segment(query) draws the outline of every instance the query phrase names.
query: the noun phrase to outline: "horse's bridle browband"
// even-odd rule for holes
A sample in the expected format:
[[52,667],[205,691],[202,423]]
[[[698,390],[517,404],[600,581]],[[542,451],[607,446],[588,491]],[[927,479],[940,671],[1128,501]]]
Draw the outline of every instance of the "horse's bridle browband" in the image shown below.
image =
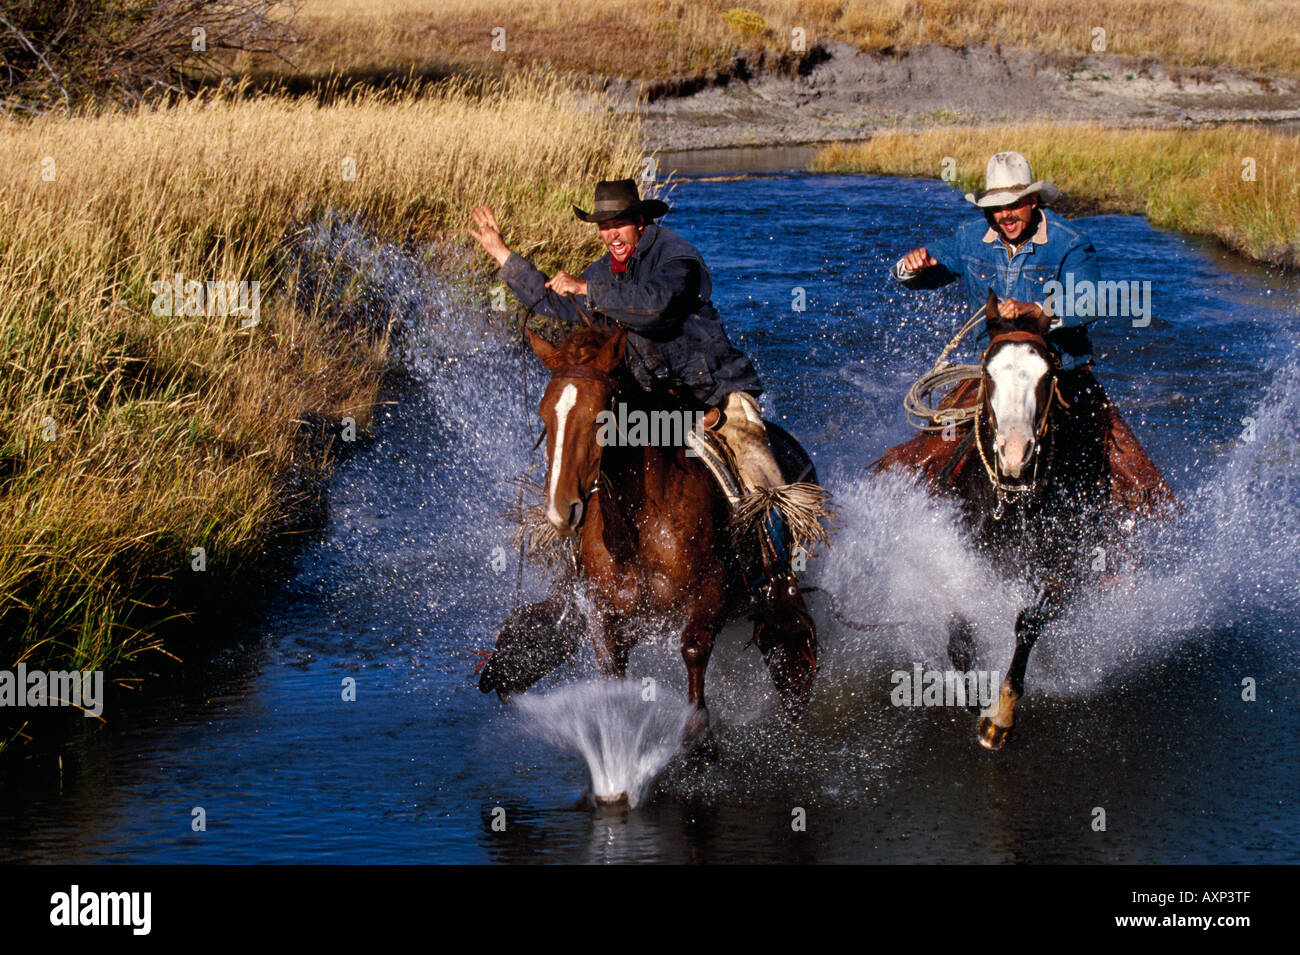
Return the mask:
[[593,380],[604,384],[616,393],[619,387],[612,375],[599,369],[583,365],[567,365],[558,367],[552,370],[552,378],[579,378]]
[[1043,336],[1027,330],[1010,330],[991,336],[989,343],[981,357],[981,364],[985,363],[994,347],[1012,343],[1026,343],[1035,345],[1043,354],[1048,361],[1049,365],[1056,366],[1051,350]]

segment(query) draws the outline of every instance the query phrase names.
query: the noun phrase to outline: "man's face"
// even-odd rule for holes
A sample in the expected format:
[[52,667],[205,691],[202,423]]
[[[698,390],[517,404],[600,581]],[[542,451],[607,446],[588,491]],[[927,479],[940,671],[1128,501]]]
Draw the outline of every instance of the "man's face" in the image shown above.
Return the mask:
[[632,254],[644,230],[643,222],[639,218],[622,218],[604,221],[598,224],[600,239],[607,247],[613,260],[621,263],[626,261]]
[[997,207],[991,210],[995,225],[1005,239],[1013,244],[1021,241],[1032,219],[1034,210],[1037,205],[1037,194],[1032,194],[1011,205]]

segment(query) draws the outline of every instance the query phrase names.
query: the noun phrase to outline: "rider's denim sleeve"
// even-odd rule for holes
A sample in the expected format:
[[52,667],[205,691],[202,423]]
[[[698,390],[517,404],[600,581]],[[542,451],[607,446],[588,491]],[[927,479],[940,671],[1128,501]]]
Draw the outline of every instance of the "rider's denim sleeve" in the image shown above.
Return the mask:
[[[515,296],[526,306],[540,314],[572,324],[580,323],[580,313],[572,298],[549,293],[545,286],[547,276],[518,254],[511,252],[505,263],[500,267],[499,276]],[[583,296],[577,296],[577,303],[585,308],[586,304]]]
[[[1073,273],[1073,287],[1079,288],[1083,282],[1091,283],[1091,287],[1095,290],[1100,279],[1100,271],[1097,254],[1091,242],[1084,239],[1072,244],[1063,258],[1059,272],[1059,281],[1065,286],[1068,274]],[[1078,327],[1094,321],[1100,316],[1094,313],[1083,315],[1074,314],[1079,310],[1067,307],[1059,317],[1062,327]]]
[[937,288],[950,283],[960,277],[963,272],[962,260],[954,237],[945,239],[939,239],[922,246],[940,264],[908,274],[901,273],[901,259],[891,270],[891,275],[907,288],[915,290],[925,290]]
[[587,276],[588,300],[592,307],[622,325],[635,330],[649,330],[676,325],[681,319],[680,303],[692,301],[698,295],[699,279],[698,264],[693,258],[675,257],[655,264],[644,277],[633,280],[614,281],[605,268]]

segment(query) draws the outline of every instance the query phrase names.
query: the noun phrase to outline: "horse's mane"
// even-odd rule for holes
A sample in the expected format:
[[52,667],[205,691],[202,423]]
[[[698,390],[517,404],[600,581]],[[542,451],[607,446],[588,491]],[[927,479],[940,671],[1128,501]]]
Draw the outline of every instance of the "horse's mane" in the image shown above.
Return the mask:
[[606,344],[616,331],[613,329],[579,328],[568,337],[558,342],[556,346],[560,351],[566,365],[582,366],[592,362],[600,348]]

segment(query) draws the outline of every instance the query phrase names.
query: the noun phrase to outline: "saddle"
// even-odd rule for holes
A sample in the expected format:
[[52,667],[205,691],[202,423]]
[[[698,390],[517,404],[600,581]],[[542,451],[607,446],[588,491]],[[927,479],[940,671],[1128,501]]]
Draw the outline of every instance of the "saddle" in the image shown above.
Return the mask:
[[[1149,457],[1088,368],[1071,375],[1078,386],[1063,396],[1073,405],[1072,414],[1092,415],[1100,432],[1110,475],[1112,500],[1133,514],[1158,517],[1178,506],[1177,499],[1156,465]],[[945,439],[942,432],[923,432],[890,449],[870,466],[876,472],[902,468],[922,476],[934,490],[950,488],[955,480],[977,457],[972,454],[975,433],[969,423],[956,425],[957,439]],[[940,401],[936,408],[973,408],[979,396],[979,379],[970,379],[957,386]],[[1084,391],[1089,392],[1086,402],[1082,396]]]

